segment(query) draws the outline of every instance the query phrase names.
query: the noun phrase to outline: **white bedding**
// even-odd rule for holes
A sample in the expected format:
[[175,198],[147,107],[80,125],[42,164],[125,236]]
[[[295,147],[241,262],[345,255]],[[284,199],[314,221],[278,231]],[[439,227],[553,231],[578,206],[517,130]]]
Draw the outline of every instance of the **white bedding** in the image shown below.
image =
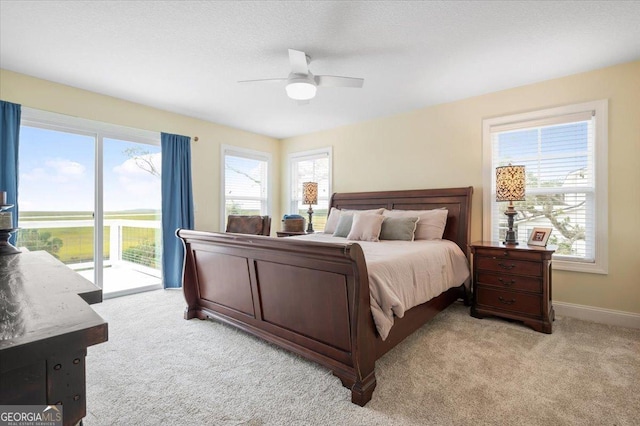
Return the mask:
[[[406,241],[382,241],[378,242],[356,241],[363,249],[369,276],[371,299],[371,307],[375,324],[382,339],[386,339],[394,322],[394,316],[403,317],[406,311],[435,297],[450,288],[464,283],[468,285],[470,275],[468,262],[463,252],[454,242],[447,240],[419,240],[410,242]],[[345,238],[335,237],[329,234],[317,233],[293,238],[320,242],[345,243],[351,242]]]

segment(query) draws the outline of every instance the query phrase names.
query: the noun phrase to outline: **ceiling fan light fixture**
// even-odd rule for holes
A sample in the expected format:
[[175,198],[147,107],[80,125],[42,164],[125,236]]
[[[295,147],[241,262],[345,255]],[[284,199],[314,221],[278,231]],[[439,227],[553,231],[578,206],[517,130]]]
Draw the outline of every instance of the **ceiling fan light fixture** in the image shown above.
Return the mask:
[[326,75],[321,75],[315,76],[309,69],[310,57],[305,52],[289,49],[289,59],[291,70],[287,78],[274,78],[255,80],[247,80],[239,81],[239,83],[256,83],[271,82],[280,84],[284,82],[287,95],[291,99],[298,101],[298,105],[308,104],[308,101],[314,98],[318,87],[340,87],[363,88],[364,78],[360,78]]
[[287,94],[291,99],[298,100],[308,100],[314,98],[316,94],[317,88],[315,84],[305,79],[291,79],[286,86],[286,90]]

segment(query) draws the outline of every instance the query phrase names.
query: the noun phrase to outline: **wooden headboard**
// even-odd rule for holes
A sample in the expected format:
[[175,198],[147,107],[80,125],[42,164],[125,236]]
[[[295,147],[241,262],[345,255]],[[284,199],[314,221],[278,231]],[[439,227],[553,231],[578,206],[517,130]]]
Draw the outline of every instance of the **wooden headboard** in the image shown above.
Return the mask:
[[456,243],[469,258],[471,206],[473,187],[457,188],[389,191],[346,193],[334,193],[331,198],[330,208],[363,210],[379,208],[407,210],[425,210],[441,208],[447,208],[448,212],[447,222],[443,237]]

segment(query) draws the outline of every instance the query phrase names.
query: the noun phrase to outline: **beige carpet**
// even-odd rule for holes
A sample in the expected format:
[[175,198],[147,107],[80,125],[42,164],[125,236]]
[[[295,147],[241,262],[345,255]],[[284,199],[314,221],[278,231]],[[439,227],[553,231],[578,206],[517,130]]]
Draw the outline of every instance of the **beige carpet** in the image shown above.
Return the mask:
[[182,320],[184,304],[181,292],[161,290],[109,300],[93,307],[109,322],[109,341],[89,348],[87,360],[87,414],[84,425],[472,425],[640,425],[640,330],[611,327],[568,318],[557,318],[552,336],[538,333],[518,324],[495,319],[474,320],[462,304],[454,304],[376,363],[377,387],[369,404],[364,409],[350,403],[350,392],[326,369],[227,326],[212,321]]

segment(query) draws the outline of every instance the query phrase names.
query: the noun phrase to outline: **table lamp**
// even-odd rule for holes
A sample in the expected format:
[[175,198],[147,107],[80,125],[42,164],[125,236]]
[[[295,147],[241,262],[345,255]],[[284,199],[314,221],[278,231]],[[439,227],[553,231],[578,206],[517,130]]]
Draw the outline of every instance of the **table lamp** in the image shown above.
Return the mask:
[[318,182],[303,182],[303,204],[308,204],[309,208],[307,212],[309,216],[309,220],[308,225],[306,232],[309,233],[314,233],[312,222],[313,211],[311,205],[317,205],[318,191]]
[[515,165],[510,164],[507,166],[496,167],[496,201],[509,201],[509,205],[504,213],[508,218],[508,229],[503,243],[506,245],[517,245],[518,243],[513,229],[514,217],[517,213],[513,205],[513,201],[523,201],[525,198],[525,166]]

